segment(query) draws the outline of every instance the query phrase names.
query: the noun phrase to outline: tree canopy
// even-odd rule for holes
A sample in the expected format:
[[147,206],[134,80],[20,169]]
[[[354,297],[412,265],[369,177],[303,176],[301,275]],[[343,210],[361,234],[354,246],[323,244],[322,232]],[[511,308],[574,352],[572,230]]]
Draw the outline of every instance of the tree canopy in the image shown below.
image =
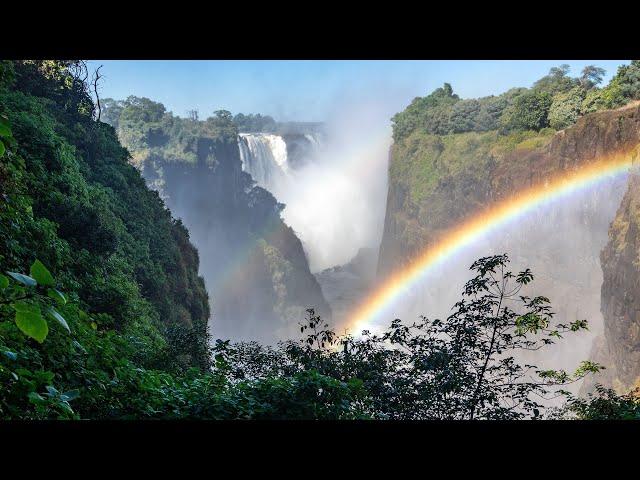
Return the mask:
[[492,130],[499,130],[504,133],[529,130],[538,131],[545,128],[562,129],[574,123],[580,116],[594,111],[619,107],[633,100],[640,99],[640,61],[635,60],[629,65],[622,65],[606,87],[602,88],[598,86],[602,81],[606,72],[602,68],[591,65],[585,67],[579,77],[570,77],[570,67],[565,64],[551,68],[548,74],[535,82],[531,88],[514,88],[500,95],[474,99],[460,99],[449,84],[437,89],[428,96],[415,98],[407,108],[392,118],[394,141],[400,141],[416,130],[431,134],[444,135],[467,132],[480,132]]

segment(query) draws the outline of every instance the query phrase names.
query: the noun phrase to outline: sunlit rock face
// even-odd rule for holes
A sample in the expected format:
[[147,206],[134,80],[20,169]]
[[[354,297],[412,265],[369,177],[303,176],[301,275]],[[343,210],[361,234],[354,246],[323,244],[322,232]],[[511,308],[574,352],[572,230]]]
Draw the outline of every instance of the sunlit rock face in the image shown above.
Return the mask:
[[621,393],[640,385],[640,176],[636,171],[630,177],[628,187],[619,209],[609,231],[609,240],[601,255],[601,259],[604,276],[602,287],[602,311],[605,325],[604,338],[596,352],[600,361],[606,363],[609,371],[605,371],[607,382]]
[[[525,138],[506,139],[493,132],[460,134],[442,137],[415,132],[392,147],[386,217],[378,264],[378,281],[408,262],[450,228],[473,217],[475,213],[522,190],[567,172],[577,170],[597,158],[622,151],[631,152],[640,142],[640,107],[635,104],[626,108],[587,115],[571,127],[555,134],[542,132]],[[430,279],[415,287],[396,316],[412,320],[420,314],[444,317],[455,300],[459,298],[462,286],[469,274],[468,267],[474,258],[495,253],[510,253],[514,270],[530,267],[536,276],[531,293],[549,296],[558,321],[565,322],[586,318],[591,323],[591,333],[562,341],[543,355],[527,356],[540,365],[572,369],[581,360],[595,357],[594,339],[603,332],[607,341],[597,340],[601,353],[604,346],[619,345],[621,358],[626,358],[629,366],[638,362],[631,352],[640,347],[636,337],[632,337],[631,313],[620,313],[621,301],[613,300],[609,308],[608,293],[607,254],[603,254],[603,267],[600,266],[600,252],[608,242],[607,231],[623,196],[627,180],[624,174],[554,203],[534,210],[531,214],[480,240],[471,248],[434,272]],[[611,270],[626,272],[628,296],[638,284],[629,272],[631,257],[619,257],[619,265],[611,262]],[[623,361],[607,358],[605,352],[599,355],[605,365]],[[622,331],[629,339],[625,352]],[[619,330],[612,324],[627,324]],[[598,379],[608,381],[605,374]],[[603,297],[601,313],[601,286]]]

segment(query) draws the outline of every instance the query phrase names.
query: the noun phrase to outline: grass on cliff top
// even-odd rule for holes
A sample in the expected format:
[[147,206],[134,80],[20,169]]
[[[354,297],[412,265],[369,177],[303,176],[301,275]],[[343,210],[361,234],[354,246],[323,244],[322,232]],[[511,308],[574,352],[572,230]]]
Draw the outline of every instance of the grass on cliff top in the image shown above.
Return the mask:
[[441,136],[415,131],[404,140],[393,146],[390,170],[391,180],[406,187],[414,204],[419,204],[432,193],[440,180],[446,177],[455,177],[463,173],[480,177],[487,174],[487,170],[492,162],[500,162],[506,154],[515,150],[530,150],[542,147],[550,141],[556,131],[550,129],[544,129],[539,132],[531,131],[521,131],[502,136],[497,131],[481,132],[471,132]]

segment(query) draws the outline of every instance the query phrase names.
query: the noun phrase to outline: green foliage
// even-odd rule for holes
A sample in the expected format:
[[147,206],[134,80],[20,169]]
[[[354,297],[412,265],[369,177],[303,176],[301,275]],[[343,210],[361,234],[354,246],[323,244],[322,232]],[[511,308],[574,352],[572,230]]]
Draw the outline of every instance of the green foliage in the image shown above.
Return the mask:
[[[94,108],[85,83],[76,75],[80,62],[18,61],[0,63],[0,76],[10,72],[0,83],[0,139],[4,148],[0,169],[0,287],[0,346],[6,353],[0,360],[0,418],[76,418],[68,403],[79,403],[85,416],[92,416],[92,405],[99,404],[118,362],[136,362],[136,368],[143,366],[176,371],[194,367],[206,370],[209,364],[207,325],[209,309],[203,280],[197,276],[198,257],[182,224],[175,222],[156,194],[148,190],[138,172],[128,164],[128,152],[121,147],[111,126],[94,121]],[[195,342],[175,345],[169,331],[179,327]],[[80,398],[67,394],[75,389],[82,393]],[[55,384],[61,395],[45,388]]]
[[[219,341],[210,349],[206,327],[209,311],[203,281],[197,277],[198,258],[181,223],[173,221],[156,193],[148,190],[110,126],[94,121],[95,108],[84,83],[76,74],[79,62],[29,61],[0,63],[0,139],[4,148],[0,170],[0,318],[0,419],[124,419],[128,418],[277,419],[450,419],[454,418],[493,419],[538,418],[544,409],[536,399],[601,368],[584,361],[573,374],[518,364],[516,351],[546,347],[565,335],[586,329],[586,321],[555,325],[547,298],[522,296],[520,290],[534,280],[530,270],[515,275],[507,270],[507,256],[486,257],[473,264],[474,275],[447,320],[422,320],[407,326],[397,319],[381,336],[366,332],[362,338],[338,337],[311,309],[301,328],[302,339],[273,346]],[[448,84],[425,99],[416,99],[409,115],[396,118],[404,148],[433,153],[428,162],[439,160],[453,173],[469,172],[469,179],[480,177],[505,150],[532,147],[548,139],[550,132],[513,131],[501,136],[495,131],[504,113],[521,105],[528,93],[517,90],[503,96],[473,101],[459,100]],[[129,135],[138,155],[197,152],[197,137],[235,144],[237,129],[229,112],[220,110],[204,121],[176,118],[156,102],[132,97],[124,102],[105,102],[104,116]],[[446,188],[446,177],[426,178],[430,189]],[[633,85],[633,75],[625,70],[618,87]],[[284,263],[274,252],[264,249],[272,265]],[[550,93],[535,91],[538,102]],[[415,195],[430,195],[427,188]]]
[[[387,419],[503,419],[540,418],[546,408],[537,399],[564,395],[564,386],[600,369],[596,364],[585,362],[572,373],[559,370],[541,370],[532,365],[519,363],[515,357],[519,351],[536,350],[549,347],[558,339],[557,334],[566,334],[586,329],[586,323],[556,324],[546,297],[528,298],[521,290],[533,281],[533,275],[528,269],[516,275],[507,270],[508,258],[504,255],[481,258],[471,266],[476,275],[465,285],[463,296],[447,319],[423,320],[407,325],[396,319],[381,336],[364,332],[363,338],[339,337],[310,309],[300,332],[307,335],[297,342],[286,342],[274,348],[257,345],[230,345],[222,342],[217,345],[215,351],[227,375],[242,385],[249,381],[260,382],[261,390],[251,392],[262,395],[264,387],[272,388],[273,378],[295,378],[302,372],[317,374],[340,381],[352,390],[342,390],[350,406],[349,417]],[[268,404],[278,404],[282,398],[270,398]],[[303,418],[313,417],[306,409]]]
[[607,87],[597,88],[606,73],[603,69],[592,65],[586,66],[579,77],[569,77],[569,66],[565,64],[551,68],[549,74],[535,82],[531,88],[514,88],[500,95],[476,99],[460,99],[448,84],[425,97],[415,98],[407,108],[393,117],[393,138],[398,143],[417,131],[428,134],[444,135],[469,132],[481,132],[499,129],[504,134],[516,131],[531,130],[538,131],[547,127],[562,129],[572,125],[582,115],[604,109],[616,108],[640,97],[640,61],[635,60],[629,65],[622,65]]
[[11,305],[16,311],[15,316],[16,326],[26,335],[42,343],[46,337],[49,331],[47,322],[42,317],[40,307],[36,304],[32,304],[21,302],[17,302]]
[[549,126],[548,115],[553,99],[551,94],[547,91],[531,90],[520,95],[514,100],[513,105],[506,109],[501,120],[502,126],[507,130],[531,130],[538,131]]
[[590,65],[584,68],[581,73],[579,80],[580,84],[584,89],[589,90],[601,83],[606,72],[604,69]]
[[247,115],[240,113],[233,117],[233,122],[238,128],[239,132],[274,132],[277,128],[277,122],[271,117],[267,115],[263,116],[260,114],[251,114]]
[[628,65],[620,66],[616,75],[612,80],[610,85],[619,90],[619,93],[622,98],[626,100],[640,100],[640,60],[634,60]]
[[405,111],[395,115],[392,119],[394,140],[404,137],[417,128],[423,129],[428,132],[437,134],[446,133],[448,116],[450,107],[459,101],[459,97],[454,94],[450,84],[445,83],[443,87],[437,89],[427,97],[419,97],[415,98]]
[[549,125],[552,129],[560,130],[572,125],[577,121],[581,113],[583,104],[586,94],[585,90],[580,87],[575,87],[570,90],[559,94],[554,97],[549,109],[548,117]]
[[[338,337],[311,309],[301,328],[302,340],[284,342],[275,348],[252,344],[234,344],[218,341],[212,352],[214,364],[206,373],[194,367],[173,373],[139,366],[132,360],[139,344],[110,330],[101,315],[88,315],[74,303],[63,306],[72,328],[54,329],[51,335],[38,337],[37,328],[23,332],[41,342],[32,346],[19,337],[8,322],[0,322],[0,379],[5,387],[0,394],[0,412],[4,418],[55,418],[274,419],[445,419],[480,418],[495,419],[538,418],[543,408],[535,399],[601,368],[596,364],[584,361],[573,375],[563,371],[537,370],[533,365],[520,365],[511,354],[520,349],[537,349],[551,344],[564,333],[587,329],[586,321],[552,325],[553,314],[545,297],[528,298],[519,291],[534,280],[529,269],[514,275],[505,269],[508,261],[506,255],[480,259],[471,267],[478,274],[464,286],[464,297],[446,320],[426,320],[406,326],[397,319],[381,337],[365,333],[364,338]],[[52,301],[45,286],[27,287],[16,282],[2,291],[2,305],[11,304],[18,314],[40,315],[41,306]],[[521,312],[511,309],[517,297],[523,308]],[[28,302],[21,300],[27,288],[33,293]],[[529,380],[535,374],[540,380]]]
[[570,396],[565,406],[552,413],[555,418],[562,418],[569,419],[576,418],[582,420],[640,420],[640,388],[626,394],[618,395],[611,389],[606,388],[601,385],[596,385],[595,392],[589,393],[587,398],[582,398]]
[[31,266],[30,271],[31,277],[33,277],[38,284],[42,286],[54,286],[55,282],[51,274],[46,268],[37,258]]
[[235,143],[238,129],[230,112],[223,110],[214,111],[212,116],[202,121],[197,119],[197,112],[193,112],[190,118],[185,119],[168,112],[162,104],[143,97],[130,96],[126,100],[118,101],[108,98],[104,100],[103,120],[115,128],[121,141],[132,152],[134,163],[141,166],[149,160],[158,159],[170,162],[178,162],[187,161],[194,164],[198,156],[198,147],[202,138],[223,143]]
[[569,77],[570,67],[566,63],[550,69],[549,74],[535,82],[532,88],[533,91],[537,93],[546,93],[552,96],[557,94],[566,92],[573,88],[580,83],[579,79]]
[[596,88],[590,89],[582,105],[582,113],[584,114],[604,109],[616,108],[624,105],[631,101],[640,99],[640,60],[634,60],[628,65],[623,65],[619,67],[617,73],[606,87],[601,89]]

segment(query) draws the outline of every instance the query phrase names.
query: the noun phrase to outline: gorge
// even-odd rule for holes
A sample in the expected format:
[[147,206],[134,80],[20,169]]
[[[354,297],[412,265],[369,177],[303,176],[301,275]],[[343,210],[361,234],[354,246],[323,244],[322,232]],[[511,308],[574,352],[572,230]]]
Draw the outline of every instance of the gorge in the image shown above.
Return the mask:
[[[161,76],[129,75],[116,100],[100,97],[99,73],[82,60],[0,60],[0,420],[274,419],[393,420],[640,419],[639,377],[640,199],[640,60],[620,65],[603,87],[604,69],[576,62],[582,72],[574,78],[568,65],[557,66],[529,86],[485,97],[461,98],[448,83],[412,100],[404,90],[371,83],[373,95],[361,94],[358,78],[327,108],[316,108],[329,97],[316,89],[307,99],[288,77],[272,83],[259,72],[298,68],[323,85],[346,65],[352,75],[374,67],[382,75],[389,64],[166,62]],[[492,64],[396,63],[388,73],[412,79],[420,68],[437,77],[439,65],[459,83],[480,87],[483,79],[455,74],[455,67],[494,74]],[[219,103],[262,115],[216,110],[202,120],[195,106],[203,110]],[[144,90],[158,93],[183,118],[152,99],[125,95]],[[166,89],[166,80],[179,71],[190,87]],[[278,88],[297,109],[279,108],[271,94]],[[193,103],[197,82],[209,88],[205,103]],[[501,65],[530,69],[527,82],[541,71],[527,62]],[[119,67],[141,71],[155,65],[127,61]],[[316,121],[278,121],[263,112],[283,112],[282,118]],[[242,83],[256,77],[255,92]],[[213,67],[217,75],[193,75]]]
[[[215,336],[276,341],[294,334],[305,307],[312,307],[341,331],[353,332],[361,327],[350,322],[354,311],[391,274],[435,242],[450,229],[517,192],[566,172],[575,171],[605,155],[631,149],[638,143],[637,104],[617,109],[587,114],[558,132],[548,129],[505,134],[492,129],[441,134],[414,130],[392,143],[389,159],[389,183],[381,238],[371,234],[349,235],[348,229],[367,213],[382,225],[381,211],[370,215],[373,195],[358,190],[358,182],[343,174],[349,170],[345,145],[334,146],[325,125],[300,123],[282,124],[267,131],[231,132],[222,140],[211,141],[206,120],[192,147],[187,141],[181,157],[171,150],[172,138],[154,144],[153,136],[147,136],[146,150],[127,144],[150,186],[157,189],[175,214],[185,221],[202,256],[201,269],[214,300]],[[612,255],[610,223],[622,215],[620,202],[633,194],[624,173],[551,204],[538,207],[514,224],[485,235],[395,301],[392,312],[378,320],[380,329],[397,317],[410,321],[422,314],[445,317],[458,296],[472,261],[484,255],[508,252],[516,269],[530,267],[538,276],[536,292],[549,295],[559,321],[589,319],[591,332],[574,341],[570,352],[556,349],[554,354],[533,360],[570,369],[581,359],[598,357],[608,368],[601,381],[630,388],[638,374],[625,372],[623,382],[615,372],[624,361],[615,358],[603,339],[611,338],[622,316],[631,329],[634,324],[617,299],[611,306],[612,281],[622,290],[621,277],[609,273]],[[356,192],[353,211],[341,216],[350,206],[343,192]],[[386,185],[385,160],[377,164],[377,176]],[[313,215],[320,205],[327,217]],[[349,246],[336,256],[337,244]],[[168,121],[162,115],[154,120],[159,124]],[[123,141],[129,138],[120,126]],[[336,231],[347,231],[341,240]],[[187,122],[172,116],[172,122]]]

